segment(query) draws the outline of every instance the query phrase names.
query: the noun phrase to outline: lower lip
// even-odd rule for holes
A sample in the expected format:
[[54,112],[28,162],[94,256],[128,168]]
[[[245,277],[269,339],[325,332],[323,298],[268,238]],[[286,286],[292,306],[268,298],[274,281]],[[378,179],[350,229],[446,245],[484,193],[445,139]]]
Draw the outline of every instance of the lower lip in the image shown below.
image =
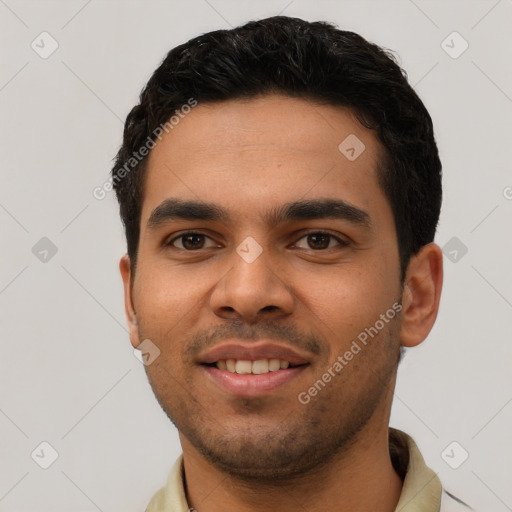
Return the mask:
[[300,375],[307,365],[299,366],[258,375],[250,374],[242,374],[232,373],[226,370],[221,370],[215,367],[203,365],[202,367],[213,381],[226,392],[237,397],[261,397],[275,392]]

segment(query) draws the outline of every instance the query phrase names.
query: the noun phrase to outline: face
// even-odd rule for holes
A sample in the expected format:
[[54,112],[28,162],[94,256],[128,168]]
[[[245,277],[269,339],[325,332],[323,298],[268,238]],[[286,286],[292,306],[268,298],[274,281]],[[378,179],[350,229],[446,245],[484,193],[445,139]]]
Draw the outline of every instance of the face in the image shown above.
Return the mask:
[[[347,448],[363,429],[386,427],[399,352],[401,286],[397,240],[391,208],[378,183],[377,170],[381,149],[375,135],[361,125],[349,109],[278,96],[198,105],[156,145],[148,160],[136,275],[131,277],[127,257],[122,261],[133,346],[149,338],[161,353],[145,370],[159,403],[178,428],[185,449],[195,450],[222,470],[249,478],[276,478],[302,473]],[[354,136],[365,145],[363,151],[353,144]],[[348,147],[337,148],[348,136]]]

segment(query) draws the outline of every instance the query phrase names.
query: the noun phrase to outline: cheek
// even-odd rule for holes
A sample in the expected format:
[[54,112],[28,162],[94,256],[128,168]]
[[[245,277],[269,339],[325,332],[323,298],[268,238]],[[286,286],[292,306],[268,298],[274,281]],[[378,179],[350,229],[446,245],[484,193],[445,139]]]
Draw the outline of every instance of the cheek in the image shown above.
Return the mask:
[[308,276],[304,271],[295,281],[293,289],[297,299],[297,307],[305,309],[298,315],[310,319],[328,340],[336,336],[336,344],[342,346],[355,337],[367,327],[374,324],[376,320],[392,306],[398,296],[398,277],[389,272],[388,262],[375,261],[365,264],[363,269],[354,265],[345,267],[330,267],[329,273]]
[[160,357],[165,357],[166,349],[170,342],[177,339],[179,334],[183,329],[183,324],[191,308],[189,304],[191,301],[187,299],[188,290],[184,291],[182,285],[164,274],[153,269],[149,272],[141,271],[137,278],[139,285],[135,287],[134,299],[138,322],[139,338],[144,339],[149,339],[157,344],[162,353]]
[[164,264],[148,264],[141,270],[136,289],[136,297],[140,310],[144,311],[144,316],[153,320],[162,320],[166,323],[170,323],[172,319],[184,317],[188,311],[199,304],[199,298],[205,294],[209,284],[197,272],[187,271]]

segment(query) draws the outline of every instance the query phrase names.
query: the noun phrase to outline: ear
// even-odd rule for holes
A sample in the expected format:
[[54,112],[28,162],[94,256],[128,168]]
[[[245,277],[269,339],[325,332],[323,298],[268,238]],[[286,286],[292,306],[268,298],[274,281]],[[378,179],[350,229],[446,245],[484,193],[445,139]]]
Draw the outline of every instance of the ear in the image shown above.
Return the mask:
[[418,253],[412,257],[407,269],[402,297],[402,322],[400,334],[401,344],[406,347],[414,347],[423,342],[431,330],[437,317],[443,280],[443,258],[442,251],[438,245],[431,243],[422,247]]
[[128,255],[126,254],[121,259],[119,265],[124,287],[124,293],[125,311],[128,323],[130,340],[133,347],[137,348],[140,343],[138,332],[138,327],[136,313],[133,303],[133,283],[131,271],[131,263]]

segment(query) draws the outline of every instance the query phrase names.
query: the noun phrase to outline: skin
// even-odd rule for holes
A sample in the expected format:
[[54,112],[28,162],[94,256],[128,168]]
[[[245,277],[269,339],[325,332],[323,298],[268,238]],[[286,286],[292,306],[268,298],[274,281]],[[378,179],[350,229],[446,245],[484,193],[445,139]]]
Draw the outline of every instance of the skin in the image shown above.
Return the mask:
[[[383,149],[373,133],[362,126],[350,110],[274,94],[255,99],[198,105],[152,149],[148,162],[136,275],[130,273],[130,260],[125,254],[120,262],[131,343],[135,347],[148,338],[161,350],[159,357],[145,369],[158,401],[179,430],[183,451],[188,503],[200,512],[226,511],[305,510],[394,511],[403,484],[392,468],[388,450],[388,426],[400,346],[414,347],[426,338],[437,316],[442,282],[442,252],[436,244],[427,244],[410,260],[404,284],[400,282],[398,247],[391,208],[377,181],[377,165]],[[197,363],[197,354],[230,338],[256,339],[267,336],[297,350],[310,363],[299,375],[275,392],[259,398],[237,398],[220,389]],[[321,218],[269,224],[265,216],[272,208],[292,201],[323,198],[341,199],[369,214],[369,227],[341,219]],[[172,220],[151,229],[146,225],[152,211],[168,197],[215,203],[229,211],[226,221]],[[305,406],[296,399],[324,374],[365,328],[370,327],[397,301],[404,308]],[[355,161],[348,160],[337,147],[351,133],[365,143],[365,150]],[[250,235],[261,245],[262,254],[251,264],[243,260],[235,250]],[[206,235],[203,248],[186,251],[177,236],[190,229]],[[349,245],[326,236],[327,248],[319,248],[308,234],[326,230]]]

